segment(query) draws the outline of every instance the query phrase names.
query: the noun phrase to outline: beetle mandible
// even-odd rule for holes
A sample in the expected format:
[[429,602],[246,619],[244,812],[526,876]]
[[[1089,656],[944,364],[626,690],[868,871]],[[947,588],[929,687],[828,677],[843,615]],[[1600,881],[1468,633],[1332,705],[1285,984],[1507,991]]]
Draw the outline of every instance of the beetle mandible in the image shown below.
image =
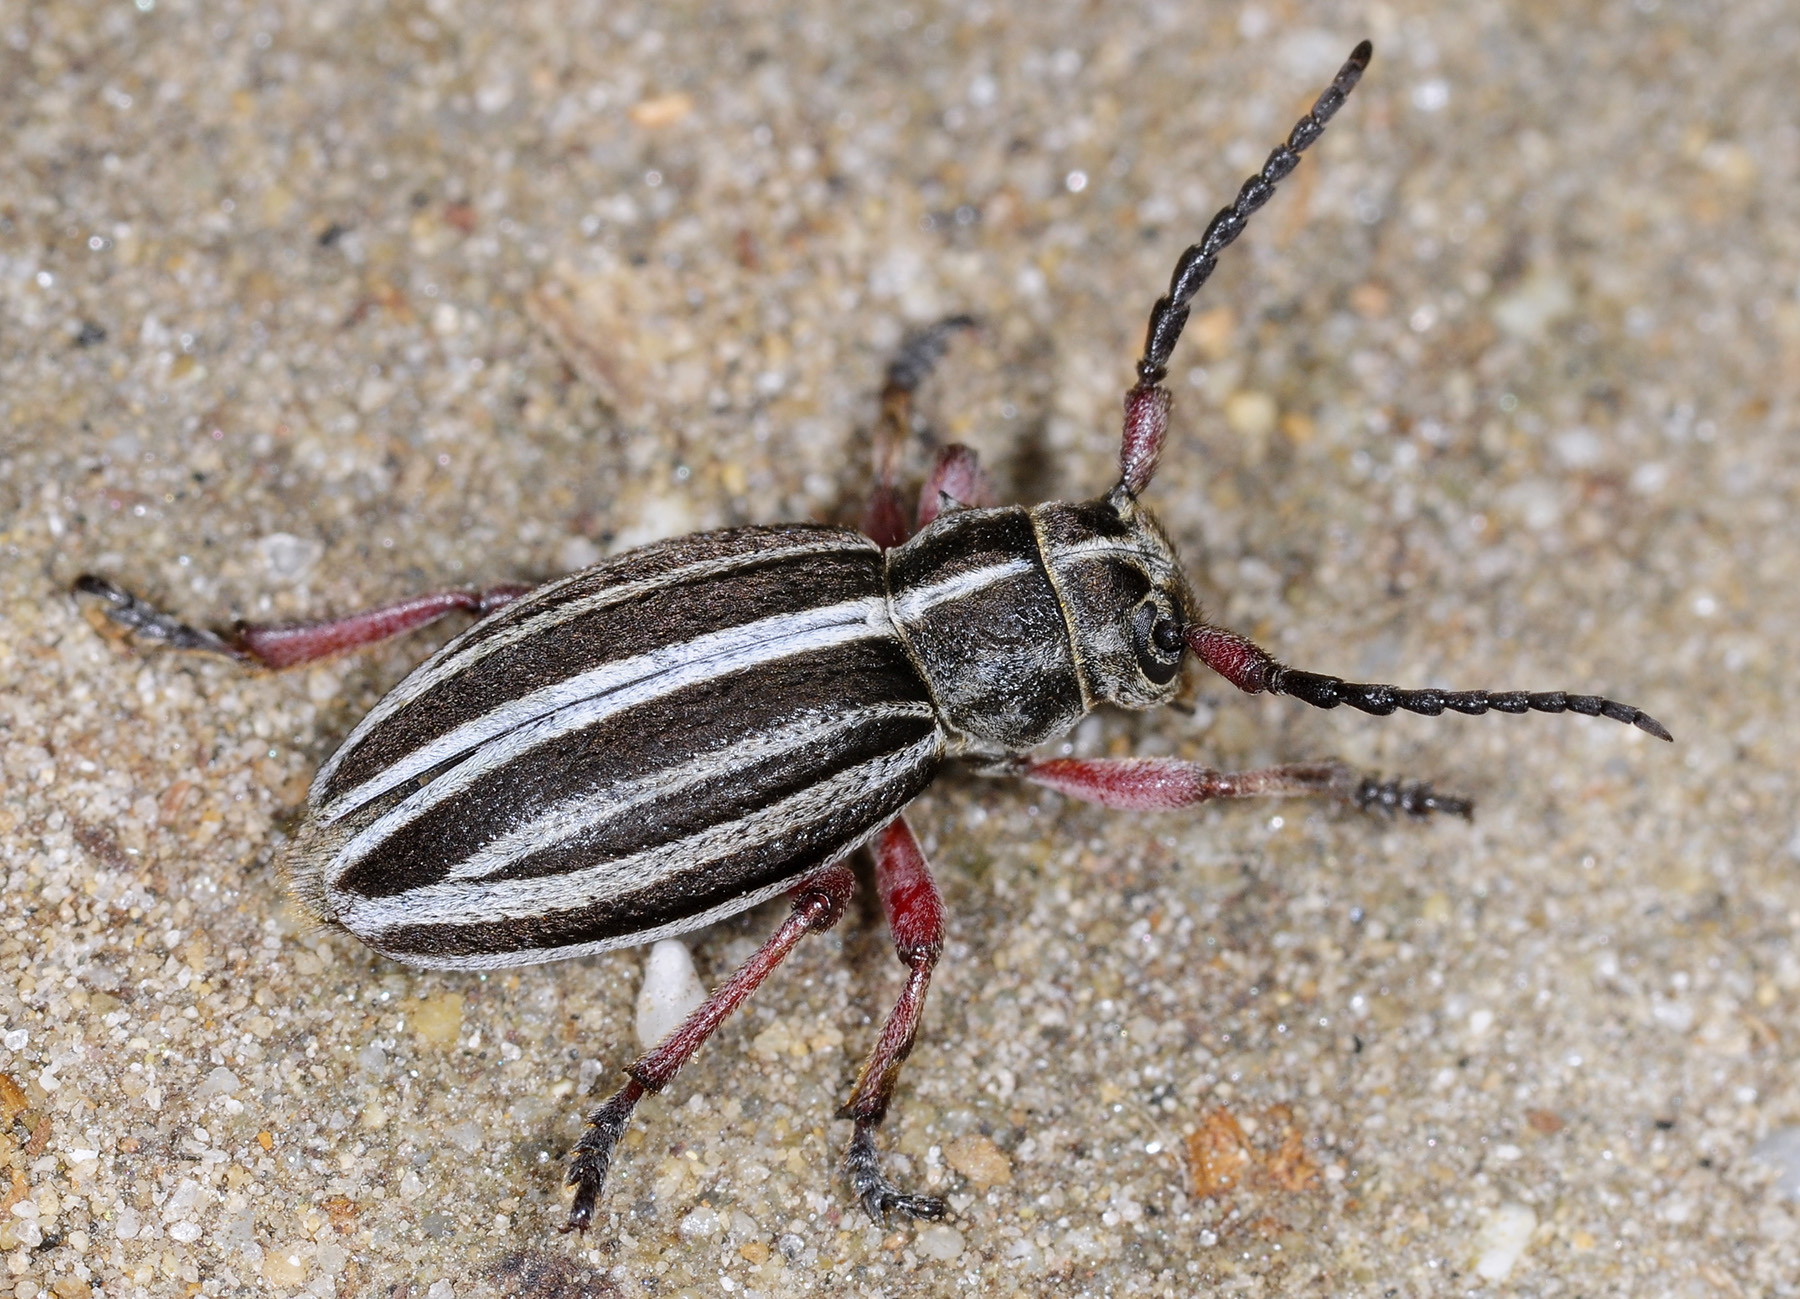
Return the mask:
[[1108,807],[1160,811],[1223,798],[1318,796],[1389,811],[1469,813],[1470,803],[1419,784],[1374,780],[1331,760],[1228,773],[1177,760],[1031,757],[1102,703],[1142,710],[1173,702],[1192,663],[1212,668],[1239,689],[1376,713],[1575,712],[1624,721],[1667,741],[1670,733],[1641,710],[1593,695],[1393,688],[1297,670],[1203,616],[1167,537],[1143,502],[1165,438],[1172,398],[1161,384],[1193,299],[1217,260],[1350,95],[1372,55],[1365,40],[1281,145],[1184,255],[1151,314],[1136,383],[1125,396],[1119,482],[1089,502],[998,507],[972,451],[945,448],[922,492],[912,536],[894,484],[895,445],[908,426],[908,400],[961,318],[917,335],[890,368],[877,433],[877,485],[859,530],[804,524],[733,529],[654,543],[542,587],[439,592],[341,620],[210,632],[184,624],[98,576],[76,582],[115,621],[149,639],[280,668],[366,645],[461,609],[481,616],[375,705],[318,773],[287,861],[294,892],[311,912],[396,960],[425,967],[494,968],[579,956],[687,932],[786,892],[792,912],[771,938],[677,1029],[628,1068],[625,1085],[591,1114],[568,1173],[575,1192],[566,1229],[590,1225],[616,1143],[638,1101],[662,1088],[807,933],[828,929],[844,913],[854,882],[844,858],[872,843],[877,890],[907,979],[841,1112],[855,1124],[842,1167],[870,1217],[943,1215],[941,1199],[902,1191],[882,1175],[875,1140],[916,1033],[945,928],[942,901],[903,809],[952,758]]

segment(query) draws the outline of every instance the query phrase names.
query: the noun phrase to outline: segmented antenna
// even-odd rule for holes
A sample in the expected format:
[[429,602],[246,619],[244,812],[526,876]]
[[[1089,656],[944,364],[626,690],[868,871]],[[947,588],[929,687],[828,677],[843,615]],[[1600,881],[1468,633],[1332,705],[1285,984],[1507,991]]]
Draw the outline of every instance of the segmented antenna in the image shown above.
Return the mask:
[[1588,716],[1601,716],[1636,727],[1666,742],[1673,738],[1664,726],[1640,709],[1604,697],[1560,692],[1492,692],[1483,690],[1451,691],[1432,688],[1404,689],[1389,685],[1352,683],[1330,676],[1278,666],[1271,671],[1266,689],[1271,693],[1285,695],[1326,710],[1344,704],[1373,715],[1389,715],[1398,709],[1432,717],[1448,711],[1477,716],[1492,711],[1514,714],[1572,712]]
[[1218,254],[1244,230],[1250,215],[1269,200],[1277,183],[1297,167],[1300,154],[1318,139],[1360,79],[1372,57],[1372,43],[1364,39],[1353,50],[1329,87],[1320,94],[1309,113],[1294,126],[1285,144],[1274,149],[1260,171],[1245,181],[1235,201],[1215,215],[1200,242],[1188,248],[1177,263],[1167,296],[1158,300],[1150,314],[1144,352],[1136,367],[1141,384],[1158,385],[1167,375],[1167,364],[1187,320],[1191,300],[1214,271]]
[[1153,477],[1166,435],[1171,398],[1161,384],[1167,373],[1167,363],[1187,321],[1190,302],[1215,269],[1218,254],[1244,230],[1250,215],[1270,199],[1277,183],[1298,165],[1300,153],[1316,141],[1359,81],[1373,54],[1370,41],[1359,42],[1329,87],[1315,100],[1312,110],[1295,125],[1286,142],[1272,152],[1261,170],[1244,182],[1234,202],[1214,216],[1201,241],[1186,250],[1177,263],[1167,295],[1157,301],[1150,314],[1143,355],[1136,364],[1138,382],[1127,392],[1121,442],[1119,491],[1132,498],[1142,493]]
[[1600,696],[1550,692],[1420,689],[1404,689],[1390,685],[1347,682],[1337,677],[1291,668],[1239,633],[1207,623],[1194,623],[1182,628],[1183,639],[1199,660],[1244,692],[1284,695],[1326,710],[1344,704],[1370,714],[1385,715],[1401,710],[1434,717],[1448,711],[1477,716],[1491,711],[1516,714],[1572,712],[1589,716],[1601,716],[1633,726],[1666,742],[1673,738],[1662,724],[1640,709]]

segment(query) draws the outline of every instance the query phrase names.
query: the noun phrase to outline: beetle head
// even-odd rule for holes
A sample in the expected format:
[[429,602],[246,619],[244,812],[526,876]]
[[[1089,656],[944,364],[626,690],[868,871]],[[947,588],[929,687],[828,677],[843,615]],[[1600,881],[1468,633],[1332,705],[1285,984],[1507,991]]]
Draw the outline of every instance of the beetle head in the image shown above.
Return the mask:
[[1102,498],[1077,504],[1051,503],[1033,510],[1047,561],[1068,614],[1083,684],[1090,699],[1137,710],[1170,703],[1180,690],[1185,649],[1182,631],[1199,610],[1172,546],[1157,520],[1123,485]]

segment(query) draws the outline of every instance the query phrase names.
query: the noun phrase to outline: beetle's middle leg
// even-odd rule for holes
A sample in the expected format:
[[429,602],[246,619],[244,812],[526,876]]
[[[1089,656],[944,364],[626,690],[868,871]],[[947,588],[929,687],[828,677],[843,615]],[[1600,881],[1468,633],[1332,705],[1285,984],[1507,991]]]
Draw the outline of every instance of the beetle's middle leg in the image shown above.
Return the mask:
[[896,817],[876,839],[876,882],[898,958],[909,969],[906,983],[862,1069],[852,1095],[838,1116],[853,1119],[856,1127],[842,1163],[853,1190],[874,1222],[885,1224],[888,1211],[895,1208],[913,1217],[936,1219],[944,1216],[945,1202],[935,1197],[902,1192],[881,1173],[874,1136],[890,1105],[901,1065],[911,1051],[922,1015],[931,974],[942,948],[944,913],[941,899],[919,843],[904,818]]
[[1045,759],[1016,758],[987,768],[991,774],[1016,776],[1085,802],[1117,809],[1146,811],[1173,810],[1212,800],[1269,797],[1320,797],[1348,803],[1359,809],[1396,812],[1422,817],[1438,812],[1468,817],[1473,809],[1470,800],[1437,793],[1430,784],[1379,779],[1332,760],[1234,772],[1219,771],[1173,758]]
[[564,1231],[581,1231],[590,1224],[609,1169],[612,1152],[638,1102],[647,1094],[657,1093],[679,1072],[717,1028],[756,990],[806,934],[830,929],[844,914],[854,889],[854,873],[840,863],[815,871],[790,890],[793,908],[788,918],[751,958],[669,1035],[630,1066],[628,1083],[589,1115],[589,1127],[577,1144],[567,1181],[577,1189]]

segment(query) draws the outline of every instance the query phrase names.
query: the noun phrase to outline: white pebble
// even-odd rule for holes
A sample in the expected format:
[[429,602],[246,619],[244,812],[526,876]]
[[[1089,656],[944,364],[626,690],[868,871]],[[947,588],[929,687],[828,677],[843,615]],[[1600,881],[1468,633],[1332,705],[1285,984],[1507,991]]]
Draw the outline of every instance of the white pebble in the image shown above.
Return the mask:
[[316,540],[285,533],[273,533],[259,539],[257,546],[269,574],[277,581],[289,582],[299,579],[323,556],[323,545]]
[[1497,1281],[1506,1278],[1527,1248],[1538,1224],[1537,1216],[1529,1206],[1515,1202],[1500,1204],[1489,1214],[1477,1238],[1475,1270],[1477,1275],[1486,1280]]
[[1777,1170],[1779,1174],[1771,1189],[1780,1197],[1800,1201],[1800,1127],[1788,1127],[1774,1131],[1752,1147],[1750,1153],[1752,1158]]
[[921,1230],[915,1242],[916,1252],[927,1258],[947,1262],[955,1259],[963,1252],[964,1242],[962,1234],[954,1228],[941,1224],[934,1224]]
[[682,1235],[690,1239],[710,1237],[720,1231],[721,1221],[716,1211],[705,1205],[701,1205],[685,1216],[680,1222],[678,1228]]
[[665,939],[654,943],[645,959],[644,976],[637,1001],[635,1026],[639,1044],[646,1049],[660,1042],[705,1000],[706,992],[699,980],[688,948],[679,940]]

